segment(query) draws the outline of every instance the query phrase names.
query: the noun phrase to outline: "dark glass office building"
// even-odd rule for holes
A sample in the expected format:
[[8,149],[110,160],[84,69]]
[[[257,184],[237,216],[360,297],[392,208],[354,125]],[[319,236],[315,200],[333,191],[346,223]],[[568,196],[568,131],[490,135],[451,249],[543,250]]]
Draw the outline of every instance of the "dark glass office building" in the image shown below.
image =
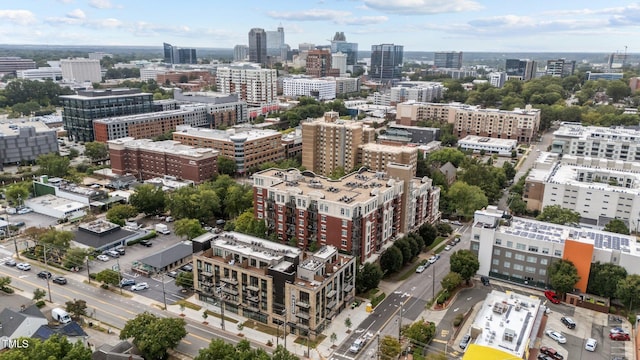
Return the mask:
[[67,135],[70,140],[85,142],[89,142],[94,141],[94,135],[93,120],[97,119],[127,115],[131,115],[152,112],[153,110],[153,94],[149,93],[143,93],[138,89],[133,89],[124,88],[120,89],[92,90],[78,91],[78,95],[59,96],[63,106],[63,121],[64,127],[67,131]]
[[369,79],[375,81],[388,81],[396,79],[401,79],[401,70],[403,59],[403,46],[391,44],[383,44],[379,45],[372,45],[371,50],[371,68],[369,72]]
[[265,65],[267,61],[267,36],[265,30],[260,28],[254,28],[250,30],[248,35],[249,47],[249,61],[255,63]]

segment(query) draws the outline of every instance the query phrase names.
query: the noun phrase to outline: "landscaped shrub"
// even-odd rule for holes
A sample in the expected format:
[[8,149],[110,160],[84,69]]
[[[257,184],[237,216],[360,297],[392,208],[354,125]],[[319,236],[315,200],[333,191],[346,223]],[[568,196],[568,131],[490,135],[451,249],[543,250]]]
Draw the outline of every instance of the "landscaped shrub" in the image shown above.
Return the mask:
[[46,304],[44,300],[39,300],[35,305],[39,308],[41,308],[45,306]]
[[464,316],[463,314],[459,314],[454,318],[453,325],[456,327],[460,326],[464,318]]
[[447,290],[443,291],[442,292],[439,296],[437,300],[437,304],[440,305],[444,304],[449,298],[450,295]]

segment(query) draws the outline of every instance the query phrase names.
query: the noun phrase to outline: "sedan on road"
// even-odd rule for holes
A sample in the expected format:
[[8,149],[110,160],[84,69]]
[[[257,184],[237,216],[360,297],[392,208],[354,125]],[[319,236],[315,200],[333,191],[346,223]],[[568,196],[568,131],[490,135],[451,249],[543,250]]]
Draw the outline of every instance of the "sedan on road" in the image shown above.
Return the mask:
[[630,339],[630,338],[629,334],[625,333],[617,333],[613,334],[609,334],[609,336],[611,340],[620,341],[629,341]]
[[31,265],[27,263],[19,263],[18,262],[17,267],[20,270],[27,271],[31,270]]
[[52,281],[55,283],[62,285],[66,285],[67,283],[67,279],[65,277],[61,276],[55,276]]
[[557,331],[553,330],[548,330],[544,333],[552,339],[556,341],[560,344],[564,344],[568,341],[567,340],[563,334]]
[[141,282],[143,283],[134,284],[136,285],[131,286],[131,291],[137,291],[144,290],[149,288],[149,285],[145,282]]
[[421,273],[425,270],[425,266],[423,265],[421,265],[416,268],[416,273]]
[[437,261],[437,260],[436,256],[433,256],[428,259],[428,263],[433,264]]
[[6,263],[3,263],[7,266],[13,267],[17,265],[16,261],[12,259],[10,259],[4,262]]
[[109,257],[107,255],[101,254],[96,257],[97,259],[104,262],[109,261]]
[[50,279],[52,276],[52,274],[48,271],[41,271],[36,275],[40,278],[46,279]]

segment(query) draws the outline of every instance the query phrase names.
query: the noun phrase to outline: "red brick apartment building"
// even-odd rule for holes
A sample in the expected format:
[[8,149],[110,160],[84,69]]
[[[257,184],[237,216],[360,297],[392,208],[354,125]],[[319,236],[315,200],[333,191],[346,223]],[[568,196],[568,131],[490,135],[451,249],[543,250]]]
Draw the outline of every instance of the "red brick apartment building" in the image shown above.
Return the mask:
[[129,137],[108,141],[110,159],[113,172],[118,175],[131,174],[140,179],[148,179],[168,175],[184,180],[190,180],[198,184],[210,179],[217,173],[217,161],[218,151],[204,148],[199,149],[184,145],[172,140],[153,142],[148,139],[136,139]]
[[268,169],[254,174],[254,214],[256,218],[265,220],[270,234],[274,234],[280,241],[288,243],[295,238],[299,247],[306,248],[314,241],[319,246],[331,245],[364,261],[385,249],[398,237],[403,235],[425,223],[433,223],[439,219],[439,203],[440,189],[432,185],[432,179],[426,178],[419,179],[414,177],[411,165],[388,163],[386,172],[361,171],[352,173],[338,180],[331,180],[308,171]]

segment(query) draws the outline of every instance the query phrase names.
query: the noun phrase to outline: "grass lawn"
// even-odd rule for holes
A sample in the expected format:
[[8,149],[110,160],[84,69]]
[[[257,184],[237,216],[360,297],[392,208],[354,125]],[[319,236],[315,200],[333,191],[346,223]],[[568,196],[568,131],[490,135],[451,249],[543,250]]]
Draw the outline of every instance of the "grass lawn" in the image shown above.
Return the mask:
[[202,309],[202,308],[200,305],[194,304],[185,300],[179,300],[175,302],[174,305],[184,305],[185,308],[187,308],[198,311]]
[[[316,337],[316,340],[313,340],[308,342],[309,346],[309,348],[313,349],[321,342],[326,338],[326,336],[322,334],[321,334]],[[307,345],[307,338],[303,336],[298,336],[294,342],[301,345]]]
[[[218,313],[213,312],[209,310],[206,310],[207,314],[210,316],[212,316],[220,319],[222,318],[220,314]],[[226,317],[225,316],[225,321],[228,322],[234,323],[234,324],[238,323],[238,321],[232,318]]]
[[259,322],[258,321],[250,320],[246,320],[243,325],[245,328],[249,328],[274,336],[274,337],[278,335],[278,329]]

